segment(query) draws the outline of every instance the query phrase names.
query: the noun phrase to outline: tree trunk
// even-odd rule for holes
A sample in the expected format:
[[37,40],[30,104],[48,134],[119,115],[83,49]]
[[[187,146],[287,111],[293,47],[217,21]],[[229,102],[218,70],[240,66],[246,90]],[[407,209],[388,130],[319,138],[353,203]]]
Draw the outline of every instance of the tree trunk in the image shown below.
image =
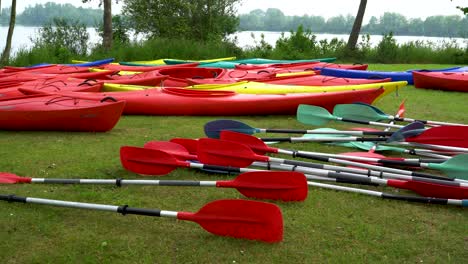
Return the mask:
[[3,52],[0,60],[0,64],[5,65],[8,63],[10,55],[11,45],[12,38],[15,24],[16,14],[16,0],[12,0],[11,9],[10,21],[9,26],[5,48]]
[[106,51],[110,50],[112,46],[113,37],[112,24],[112,15],[111,10],[112,0],[104,0],[104,9],[103,24],[104,28],[103,39],[103,46]]
[[356,47],[357,42],[361,28],[367,2],[367,0],[361,0],[360,3],[357,15],[355,19],[351,33],[348,40],[347,47],[348,50],[354,50]]

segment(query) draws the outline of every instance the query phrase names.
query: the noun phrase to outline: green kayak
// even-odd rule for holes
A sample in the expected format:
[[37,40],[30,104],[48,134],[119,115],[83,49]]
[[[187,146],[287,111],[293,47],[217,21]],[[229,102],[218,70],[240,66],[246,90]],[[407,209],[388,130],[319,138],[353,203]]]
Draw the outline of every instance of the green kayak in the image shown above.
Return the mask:
[[[288,63],[311,62],[332,62],[336,60],[336,58],[323,58],[319,59],[301,60],[274,60],[258,58],[249,58],[251,59],[232,60],[228,61],[206,62],[201,62],[199,67],[213,67],[218,68],[233,69],[236,65],[241,64],[283,64]],[[187,61],[181,60],[164,60],[165,63],[169,65],[187,63]]]
[[[248,59],[235,60],[217,61],[213,62],[205,61],[200,61],[199,67],[223,68],[226,69],[234,69],[236,65],[241,64],[284,64],[288,63],[309,62],[332,62],[336,60],[336,58],[327,58],[304,60],[274,60],[258,58],[252,58]],[[164,62],[168,65],[182,64],[192,62],[188,60],[164,59]],[[152,65],[145,63],[146,64],[136,62],[120,62],[121,65],[138,66],[156,66]]]

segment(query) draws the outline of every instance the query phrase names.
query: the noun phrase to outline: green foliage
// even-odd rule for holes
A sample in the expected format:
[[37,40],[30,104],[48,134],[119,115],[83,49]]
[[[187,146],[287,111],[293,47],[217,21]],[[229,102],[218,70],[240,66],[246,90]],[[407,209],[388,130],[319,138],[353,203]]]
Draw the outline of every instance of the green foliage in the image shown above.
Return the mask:
[[[428,36],[451,37],[460,37],[464,38],[468,37],[468,16],[463,17],[459,16],[431,16],[423,20],[419,18],[413,19],[408,19],[403,15],[396,13],[387,12],[378,18],[373,15],[368,24],[362,26],[361,32],[371,34],[387,34],[391,32],[395,35],[413,35]],[[295,30],[299,25],[303,25],[305,29],[309,29],[316,33],[325,33],[348,34],[351,30],[354,20],[354,16],[338,16],[332,17],[327,20],[320,16],[311,16],[307,15],[301,16],[286,16],[278,9],[269,8],[266,12],[259,9],[251,11],[250,13],[240,15],[240,30],[280,31],[286,31]]]
[[[76,7],[70,4],[57,4],[52,2],[48,2],[44,4],[37,4],[33,6],[27,6],[22,13],[17,15],[17,24],[21,25],[36,26],[41,26],[52,22],[53,18],[62,18],[70,20],[75,20],[88,26],[92,26],[98,21],[102,20],[102,10],[96,9]],[[0,17],[0,24],[7,24],[9,20],[9,12],[5,13],[9,7],[2,10]]]
[[34,45],[34,49],[47,49],[53,52],[54,57],[65,59],[75,56],[85,56],[88,49],[88,42],[89,36],[86,29],[86,26],[77,21],[70,21],[60,18],[53,18],[53,24],[48,24],[38,30],[37,37],[31,39]]
[[245,50],[249,55],[248,54],[249,57],[260,58],[264,58],[271,57],[271,54],[273,50],[273,48],[270,44],[265,41],[265,37],[264,34],[260,34],[260,39],[258,42],[255,38],[255,36],[252,32],[251,36],[255,45],[253,47],[249,47]]
[[[128,31],[130,23],[127,18],[120,15],[113,15],[112,18],[113,42],[127,43],[130,42],[129,32]],[[104,30],[103,24],[101,21],[96,27],[96,31],[101,38],[103,38]]]
[[329,43],[326,39],[318,42],[315,35],[314,36],[310,30],[304,30],[301,24],[294,33],[292,30],[290,37],[284,37],[284,34],[276,43],[275,54],[281,54],[280,56],[284,58],[298,59],[303,58],[322,57],[326,57],[331,54],[334,54],[343,48],[345,43],[336,39],[332,39]]
[[382,41],[378,44],[377,49],[377,62],[384,63],[382,62],[390,63],[394,63],[396,62],[398,46],[395,39],[394,39],[392,31],[388,34],[384,34]]
[[156,0],[152,1],[140,0],[126,0],[123,11],[134,22],[134,27],[137,32],[143,32],[153,37],[176,38],[183,38],[203,40],[219,40],[236,31],[238,23],[238,19],[236,16],[235,4],[240,0],[197,0],[193,1],[177,0]]

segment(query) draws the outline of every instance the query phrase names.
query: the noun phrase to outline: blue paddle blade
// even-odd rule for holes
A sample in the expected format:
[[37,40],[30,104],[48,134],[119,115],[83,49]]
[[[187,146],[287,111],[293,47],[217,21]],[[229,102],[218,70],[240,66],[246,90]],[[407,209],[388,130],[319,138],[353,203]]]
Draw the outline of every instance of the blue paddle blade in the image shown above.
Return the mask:
[[368,107],[373,109],[376,112],[382,115],[388,115],[376,107],[366,103],[360,102],[354,102],[356,103],[352,103],[355,104],[364,105]]
[[423,123],[416,121],[406,126],[395,132],[388,138],[387,142],[392,142],[405,141],[405,138],[418,135],[424,132],[425,131]]
[[256,129],[246,124],[239,121],[226,119],[219,119],[221,120],[216,120],[206,123],[204,127],[204,131],[207,137],[219,139],[220,137],[220,132],[224,130],[234,131],[235,132],[252,135],[253,134],[259,131]]

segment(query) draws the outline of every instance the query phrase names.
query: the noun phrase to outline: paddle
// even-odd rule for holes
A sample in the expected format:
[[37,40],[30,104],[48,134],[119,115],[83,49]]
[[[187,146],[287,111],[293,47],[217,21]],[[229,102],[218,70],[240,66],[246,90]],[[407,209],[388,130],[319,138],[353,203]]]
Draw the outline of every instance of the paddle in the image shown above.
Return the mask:
[[168,211],[157,209],[136,208],[125,205],[121,206],[75,202],[9,195],[0,195],[0,199],[9,202],[29,203],[56,206],[115,212],[123,215],[130,214],[160,217],[166,217],[195,222],[208,232],[216,235],[264,241],[272,243],[281,241],[283,236],[283,223],[282,214],[280,208],[274,204],[256,201],[238,200],[219,200],[208,203],[195,213],[187,212]]
[[[342,173],[326,172],[322,170],[312,170],[308,168],[277,164],[273,164],[257,163],[256,161],[255,166],[265,167],[269,169],[273,169],[294,171],[296,170],[321,176],[329,177],[333,177],[335,181],[344,183],[363,184],[373,185],[378,184],[386,184],[390,186],[396,185],[393,187],[409,189],[421,194],[437,197],[450,198],[464,197],[468,196],[468,188],[460,186],[454,183],[438,184],[431,182],[418,181],[421,183],[415,183],[403,185],[401,184],[398,185],[387,180],[349,173]],[[138,163],[139,157],[147,155],[149,157],[158,155],[161,157],[163,155],[170,156],[172,155],[159,150],[131,147],[123,147],[121,153],[123,153],[124,159],[131,160],[137,164],[145,164],[145,166],[138,168],[136,166],[132,167],[138,173],[144,172],[148,174],[157,170],[160,165],[160,160],[152,164],[153,168],[149,170],[147,166],[152,163],[148,158]],[[202,164],[195,164],[191,163],[189,167],[198,168],[209,168],[216,167],[217,170],[225,170],[231,172],[259,171],[252,169],[231,167],[225,166],[218,166]],[[305,175],[308,180],[324,179],[324,178],[307,174]],[[136,155],[135,154],[137,151],[142,152]],[[123,163],[125,168],[126,164],[127,163]]]
[[430,204],[451,205],[455,205],[464,207],[468,207],[468,200],[466,199],[461,200],[457,199],[448,199],[425,197],[419,197],[398,195],[387,193],[356,188],[349,187],[329,184],[318,183],[309,181],[307,185],[312,186],[323,188],[336,190],[364,194],[379,197],[385,199],[400,200],[412,202],[426,203]]
[[[356,141],[365,142],[385,142],[389,140],[386,138],[366,138],[348,137],[338,134],[334,134],[334,129],[327,128],[317,129],[320,133],[316,134],[304,134],[308,136],[297,137],[277,138],[263,138],[264,141],[271,142],[285,142],[283,141],[292,142],[352,142]],[[422,133],[421,129],[425,126],[421,123],[415,122],[400,128],[397,132],[401,132],[397,135],[399,135],[404,132],[409,132],[413,131],[413,135],[414,134]],[[325,137],[319,134],[328,134],[326,133],[332,134]],[[395,132],[391,132],[392,136]],[[362,132],[361,130],[357,132]],[[383,132],[382,130],[378,132]]]
[[[433,127],[429,129],[420,132],[419,134],[417,130],[403,131],[397,131],[388,138],[388,142],[392,142],[403,141],[411,143],[439,145],[450,147],[468,148],[468,126],[440,126],[438,127]],[[447,150],[451,150],[448,147]]]
[[[262,155],[266,153],[276,153],[285,154],[293,156],[299,156],[296,154],[309,153],[317,155],[322,155],[328,157],[359,161],[384,164],[387,165],[399,165],[417,167],[422,163],[440,163],[444,161],[439,159],[418,159],[396,158],[388,158],[381,156],[384,158],[374,158],[367,156],[368,152],[351,153],[359,156],[352,155],[347,153],[346,155],[342,154],[333,154],[314,152],[291,150],[287,150],[271,147],[267,145],[260,139],[250,135],[229,131],[223,131],[221,134],[221,139],[224,140],[231,141],[244,144],[251,148],[256,153]],[[464,166],[463,162],[459,162],[457,165]],[[369,154],[375,154],[374,152]]]
[[360,124],[381,126],[395,128],[401,128],[404,126],[396,125],[391,125],[391,124],[368,121],[357,120],[339,117],[331,114],[324,108],[317,106],[301,104],[297,109],[297,120],[302,123],[310,125],[318,126],[322,126],[330,121],[338,121],[356,123]]
[[311,152],[291,150],[284,150],[267,146],[264,142],[257,138],[249,135],[228,131],[223,131],[221,134],[221,139],[224,140],[231,141],[244,144],[251,148],[256,154],[274,153],[287,154],[296,157],[307,157],[307,155],[316,155],[333,158],[359,161],[375,163],[385,165],[393,165],[428,168],[442,171],[451,178],[468,179],[468,167],[465,165],[468,164],[468,154],[461,154],[453,157],[445,161],[442,161],[438,159],[406,159],[402,158],[382,159],[378,159],[370,157],[366,157],[365,155],[359,156],[332,154],[315,152]]
[[[455,154],[461,154],[459,153],[440,152],[436,151],[423,149],[407,149],[394,146],[390,146],[378,144],[374,151],[393,151],[406,154],[413,155],[425,156],[440,159],[448,159],[451,157],[438,154],[436,153],[441,153],[446,155]],[[332,142],[327,144],[332,144],[341,146],[358,148],[364,150],[369,150],[373,148],[375,144],[371,142],[355,142]],[[302,136],[305,138],[313,137],[316,138],[322,135],[316,135],[306,134]]]
[[333,114],[334,115],[349,119],[353,119],[367,121],[376,121],[389,120],[409,122],[413,122],[417,121],[425,124],[432,125],[447,125],[466,126],[465,124],[461,124],[445,122],[426,120],[418,120],[410,118],[403,118],[396,116],[389,115],[383,112],[379,109],[375,107],[368,104],[362,103],[356,103],[354,104],[339,104],[334,107]]
[[318,130],[311,130],[289,129],[273,129],[255,128],[248,125],[242,122],[235,120],[223,119],[221,120],[217,120],[211,121],[205,124],[204,129],[205,134],[210,138],[219,138],[220,132],[226,130],[247,134],[251,135],[257,133],[279,133],[302,134],[339,134],[355,136],[373,135],[382,136],[391,136],[393,132],[377,131],[342,131],[334,130],[330,131]]
[[[254,152],[246,145],[230,141],[204,138],[198,140],[198,158],[200,162],[224,166],[246,167],[251,165],[254,161],[269,162],[319,169],[331,170],[381,177],[386,177],[424,181],[443,184],[453,184],[461,186],[459,183],[453,183],[454,179],[428,174],[384,167],[344,160],[325,157],[318,155],[301,153],[299,157],[309,158],[321,161],[329,162],[365,168],[368,170],[345,167],[333,166],[313,163],[293,160],[289,160],[259,155]],[[320,174],[318,176],[330,176]]]
[[230,188],[235,188],[243,195],[250,198],[290,201],[303,201],[307,196],[307,190],[306,179],[303,174],[291,172],[265,172],[259,171],[257,172],[248,172],[238,175],[234,180],[226,181],[191,181],[169,180],[138,180],[116,179],[65,179],[35,178],[21,177],[10,173],[0,172],[0,184],[29,183],[60,184],[110,184],[119,186],[126,185],[146,185],[169,186],[188,186]]

